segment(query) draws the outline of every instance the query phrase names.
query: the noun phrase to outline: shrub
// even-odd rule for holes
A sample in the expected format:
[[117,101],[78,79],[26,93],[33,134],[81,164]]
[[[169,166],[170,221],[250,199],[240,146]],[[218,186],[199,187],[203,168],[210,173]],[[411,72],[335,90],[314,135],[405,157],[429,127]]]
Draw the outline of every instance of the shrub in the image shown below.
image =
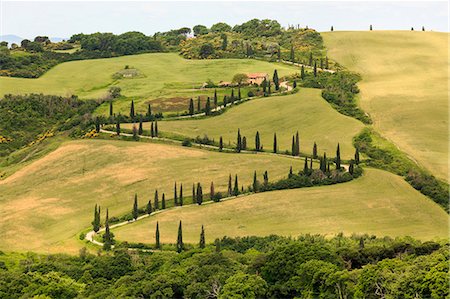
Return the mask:
[[182,141],[182,146],[189,147],[193,146],[192,145],[191,140],[187,138]]

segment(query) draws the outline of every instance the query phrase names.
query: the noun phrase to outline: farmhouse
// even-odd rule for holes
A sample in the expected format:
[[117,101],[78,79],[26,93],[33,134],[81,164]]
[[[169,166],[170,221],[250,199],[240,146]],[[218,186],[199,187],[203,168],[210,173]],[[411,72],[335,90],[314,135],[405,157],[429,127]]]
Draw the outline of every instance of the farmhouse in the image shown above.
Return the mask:
[[268,74],[266,73],[247,73],[248,80],[247,81],[248,84],[254,84],[261,85],[265,78],[267,81],[269,78]]

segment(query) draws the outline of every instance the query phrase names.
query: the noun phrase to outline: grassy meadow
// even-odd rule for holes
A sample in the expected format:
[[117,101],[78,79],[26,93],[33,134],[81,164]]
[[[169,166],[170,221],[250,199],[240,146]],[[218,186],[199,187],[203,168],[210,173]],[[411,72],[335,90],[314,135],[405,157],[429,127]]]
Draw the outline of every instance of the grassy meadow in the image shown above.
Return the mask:
[[[225,143],[236,144],[237,129],[241,129],[241,134],[247,138],[247,145],[251,148],[255,148],[255,133],[259,131],[262,144],[266,150],[273,150],[273,133],[277,133],[277,143],[280,151],[291,150],[292,137],[298,129],[300,138],[300,151],[311,155],[314,142],[318,143],[318,153],[327,152],[327,156],[335,156],[336,146],[339,141],[341,148],[341,154],[343,158],[351,158],[355,152],[352,143],[352,138],[363,128],[363,124],[356,120],[338,113],[321,97],[321,91],[317,89],[302,88],[299,92],[291,95],[271,97],[252,100],[232,108],[221,115],[209,118],[194,120],[187,120],[165,121],[158,122],[159,131],[192,137],[198,136],[202,137],[206,134],[209,138],[213,138],[217,141],[222,136]],[[123,128],[132,128],[132,124],[123,124]],[[143,129],[149,129],[149,124],[145,123]]]
[[113,232],[119,241],[154,243],[156,222],[159,222],[161,241],[175,244],[179,219],[183,222],[183,241],[190,243],[198,243],[201,224],[205,227],[207,242],[212,243],[215,238],[226,236],[232,237],[253,235],[262,236],[273,234],[288,236],[296,236],[303,233],[316,233],[330,236],[342,232],[347,235],[354,233],[362,234],[366,233],[381,236],[403,236],[407,235],[420,239],[428,240],[436,238],[446,238],[448,234],[448,215],[436,204],[412,188],[400,177],[384,171],[367,168],[364,176],[348,183],[329,186],[276,191],[256,194],[209,205],[178,207],[150,217],[135,223],[114,229]]
[[360,104],[363,109],[370,114],[374,121],[375,128],[384,136],[395,143],[402,150],[438,177],[444,180],[448,180],[448,87],[448,33],[410,31],[367,31],[365,32],[333,32],[323,33],[329,56],[350,69],[361,74],[363,79],[358,85],[361,89]]
[[209,193],[210,182],[214,181],[216,191],[226,191],[229,174],[238,174],[240,185],[248,186],[252,183],[254,169],[262,182],[263,171],[268,170],[270,180],[288,176],[290,165],[296,170],[303,169],[303,160],[270,155],[242,154],[229,154],[162,144],[146,143],[112,140],[80,140],[65,143],[42,158],[24,167],[0,182],[0,233],[2,237],[0,244],[0,250],[52,252],[68,252],[75,253],[84,244],[77,240],[79,232],[90,226],[93,216],[94,204],[101,205],[104,213],[109,208],[111,216],[120,216],[131,211],[135,191],[138,195],[140,206],[144,207],[149,199],[153,199],[156,188],[169,199],[173,198],[174,182],[183,183],[185,197],[192,195],[192,183],[201,182],[205,193]]
[[[105,96],[110,86],[121,86],[123,98],[115,102],[115,113],[129,113],[131,99],[135,101],[137,112],[145,112],[147,103],[152,100],[169,101],[173,98],[187,98],[200,95],[212,95],[212,90],[204,91],[198,89],[204,82],[210,79],[217,83],[221,81],[231,81],[235,73],[258,72],[267,72],[271,77],[275,68],[280,76],[298,72],[298,68],[283,64],[270,63],[258,60],[244,59],[194,60],[187,60],[174,53],[152,53],[113,58],[77,61],[63,63],[56,66],[39,78],[35,79],[0,77],[0,95],[9,94],[39,93],[65,95],[75,94],[83,98],[100,98]],[[113,79],[113,75],[128,66],[138,70],[140,75],[134,78]],[[107,105],[103,105],[97,112],[105,114],[109,112]],[[182,101],[186,104],[182,111],[186,110],[188,101]]]

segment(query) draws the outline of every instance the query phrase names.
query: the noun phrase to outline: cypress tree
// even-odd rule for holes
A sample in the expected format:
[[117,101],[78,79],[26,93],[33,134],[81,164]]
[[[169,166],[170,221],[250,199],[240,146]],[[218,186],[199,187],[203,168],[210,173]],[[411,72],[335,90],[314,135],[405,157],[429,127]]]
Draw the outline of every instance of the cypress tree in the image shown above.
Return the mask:
[[296,148],[294,136],[292,136],[291,152],[292,156],[295,156],[296,154],[295,152]]
[[238,179],[237,173],[235,176],[235,181],[234,185],[233,194],[234,196],[238,196],[239,192]]
[[340,147],[339,142],[337,146],[336,157],[336,169],[338,169],[338,171],[341,167],[340,149]]
[[156,119],[155,121],[155,125],[154,129],[155,133],[154,131],[155,134],[155,137],[158,137],[158,123]]
[[256,171],[254,171],[253,182],[253,191],[256,192],[258,191],[258,186],[259,188],[258,184],[259,186],[257,179]]
[[217,109],[218,101],[217,95],[217,91],[215,88],[214,93],[214,97],[213,99],[215,108]]
[[305,78],[305,72],[304,65],[302,65],[301,68],[301,79],[304,80]]
[[132,130],[133,138],[134,140],[138,140],[138,131],[135,124],[133,124]]
[[100,228],[99,217],[99,213],[97,209],[97,204],[95,205],[94,214],[94,220],[92,222],[93,227],[93,231],[96,233],[98,232]]
[[116,132],[119,137],[120,135],[121,130],[120,127],[120,117],[118,117],[116,123]]
[[228,103],[228,100],[226,95],[225,94],[223,101],[223,106],[226,107]]
[[332,25],[330,31],[334,31],[334,29]]
[[309,169],[312,170],[313,168],[313,159],[310,159],[310,165]]
[[109,251],[114,243],[114,236],[112,232],[110,232],[109,221],[109,212],[107,208],[106,212],[105,227],[105,232],[103,236],[103,249],[107,251]]
[[359,154],[359,150],[360,149],[356,148],[355,153],[355,157],[354,161],[355,159],[355,164],[358,165],[359,165],[360,159]]
[[196,195],[195,185],[193,182],[192,191],[192,203],[195,204],[197,200]]
[[155,190],[154,201],[155,210],[158,210],[159,208],[159,201],[158,190]]
[[201,110],[201,105],[200,96],[198,96],[197,101],[197,112],[199,113]]
[[180,188],[179,199],[179,205],[182,206],[183,206],[183,186],[184,185],[180,184]]
[[155,249],[159,249],[161,248],[160,239],[159,224],[158,220],[156,225],[155,240]]
[[109,116],[113,116],[113,102],[111,99],[109,102]]
[[211,182],[210,189],[210,199],[213,200],[214,198],[215,192],[214,188],[214,184],[215,183]]
[[327,163],[327,159],[326,154],[324,151],[323,162],[323,170],[321,171],[326,172]]
[[200,205],[202,204],[203,200],[202,188],[200,183],[198,183],[197,186],[197,195],[196,193],[197,199],[197,204]]
[[134,101],[132,99],[130,111],[130,116],[132,120],[133,118],[134,120],[135,116]]
[[231,104],[233,104],[235,100],[234,91],[234,89],[232,89],[230,98]]
[[260,140],[259,132],[257,130],[255,138],[255,147],[256,151],[260,151],[261,147]]
[[329,68],[329,64],[328,57],[326,57],[325,60],[325,69],[328,69]]
[[411,31],[414,31],[414,29],[415,28],[411,27]]
[[295,152],[296,156],[299,156],[300,154],[300,147],[299,134],[297,130],[296,134],[295,143]]
[[95,120],[95,130],[98,134],[100,131],[100,121],[99,117],[96,117]]
[[271,94],[271,83],[269,79],[267,84],[268,88],[268,94]]
[[348,170],[351,175],[353,175],[354,171],[354,163],[355,162],[351,161],[349,166],[349,170]]
[[182,223],[180,219],[178,231],[177,243],[176,248],[177,246],[177,252],[180,253],[183,251],[184,247],[182,235]]
[[199,247],[202,249],[206,248],[205,247],[205,236],[204,227],[202,224],[200,236]]
[[314,66],[313,71],[314,77],[317,77],[317,63],[318,62],[314,61]]
[[330,164],[332,163],[328,162],[327,165],[327,171],[329,174],[330,170]]
[[303,171],[306,175],[309,171],[308,166],[308,159],[309,158],[305,157],[304,169]]
[[320,58],[320,68],[323,69],[324,69],[324,65],[323,58]]
[[267,187],[269,179],[268,177],[268,173],[267,170],[266,170],[263,176],[264,178],[264,185]]
[[242,144],[242,140],[240,132],[240,129],[238,129],[237,138],[236,152],[238,152],[238,154],[241,150]]
[[313,158],[316,159],[317,159],[318,155],[317,154],[317,146],[316,142],[314,142],[313,149]]
[[143,128],[142,117],[140,114],[139,124],[138,135],[142,135],[143,133]]
[[293,82],[293,88],[295,89],[297,87],[297,83],[295,79]]
[[150,215],[152,212],[152,207],[151,200],[149,200],[146,207],[146,213]]
[[193,115],[195,113],[194,108],[194,103],[192,98],[191,97],[189,104],[189,115]]
[[228,196],[231,196],[232,194],[232,181],[231,174],[229,175],[228,186]]
[[267,81],[265,77],[264,79],[261,85],[262,85],[264,95],[266,93],[267,87]]
[[278,91],[279,89],[279,80],[277,71],[275,68],[273,76],[273,81],[275,86],[275,90]]
[[152,138],[155,137],[154,130],[154,124],[152,120],[151,125],[151,136]]
[[211,108],[210,99],[208,96],[205,106],[205,115],[207,115],[207,116],[211,114]]
[[370,25],[370,31],[374,30],[373,29],[372,25]]
[[222,152],[223,150],[223,140],[222,136],[220,136],[219,143],[219,151]]
[[147,115],[149,118],[152,116],[152,112],[151,105],[149,102],[148,106]]
[[162,200],[161,205],[162,209],[166,209],[165,192],[164,194],[163,192],[162,196]]
[[241,96],[241,89],[239,84],[238,91],[238,100],[240,101],[242,99]]
[[244,135],[242,138],[242,150],[246,150],[247,148],[246,138]]
[[291,178],[293,175],[293,170],[292,166],[290,166],[289,175],[288,173],[288,178]]
[[138,206],[137,198],[137,194],[135,194],[133,207],[132,214],[134,220],[138,220],[137,219],[139,215]]
[[277,140],[276,133],[274,133],[273,149],[273,153],[277,153]]
[[174,205],[177,206],[178,204],[177,188],[177,185],[175,181],[174,186]]
[[313,66],[313,56],[312,52],[310,52],[309,61],[309,66]]
[[423,25],[422,27],[422,31],[425,31],[425,27]]

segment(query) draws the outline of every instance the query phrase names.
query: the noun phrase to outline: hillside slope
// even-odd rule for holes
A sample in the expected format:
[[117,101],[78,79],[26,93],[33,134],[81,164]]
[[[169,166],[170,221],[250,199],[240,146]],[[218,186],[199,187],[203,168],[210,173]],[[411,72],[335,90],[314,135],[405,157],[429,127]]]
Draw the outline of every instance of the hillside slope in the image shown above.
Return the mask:
[[255,235],[262,236],[272,234],[295,236],[304,233],[316,233],[331,235],[341,232],[346,234],[365,233],[381,236],[403,236],[408,235],[421,239],[444,238],[448,237],[448,216],[440,207],[411,187],[400,177],[381,170],[367,169],[363,177],[345,184],[329,186],[267,192],[234,199],[217,204],[177,208],[144,219],[138,222],[115,229],[114,233],[119,241],[154,243],[155,225],[158,220],[162,242],[175,243],[177,235],[177,224],[180,219],[183,223],[183,238],[185,242],[198,243],[201,224],[205,227],[207,242],[213,242],[215,238],[225,236],[242,236]]
[[330,56],[348,68],[361,74],[363,79],[359,85],[361,90],[360,103],[361,107],[372,116],[375,128],[386,137],[392,141],[402,150],[441,179],[447,180],[448,170],[448,70],[449,65],[448,54],[448,33],[405,31],[370,31],[368,32],[334,32],[322,33]]

